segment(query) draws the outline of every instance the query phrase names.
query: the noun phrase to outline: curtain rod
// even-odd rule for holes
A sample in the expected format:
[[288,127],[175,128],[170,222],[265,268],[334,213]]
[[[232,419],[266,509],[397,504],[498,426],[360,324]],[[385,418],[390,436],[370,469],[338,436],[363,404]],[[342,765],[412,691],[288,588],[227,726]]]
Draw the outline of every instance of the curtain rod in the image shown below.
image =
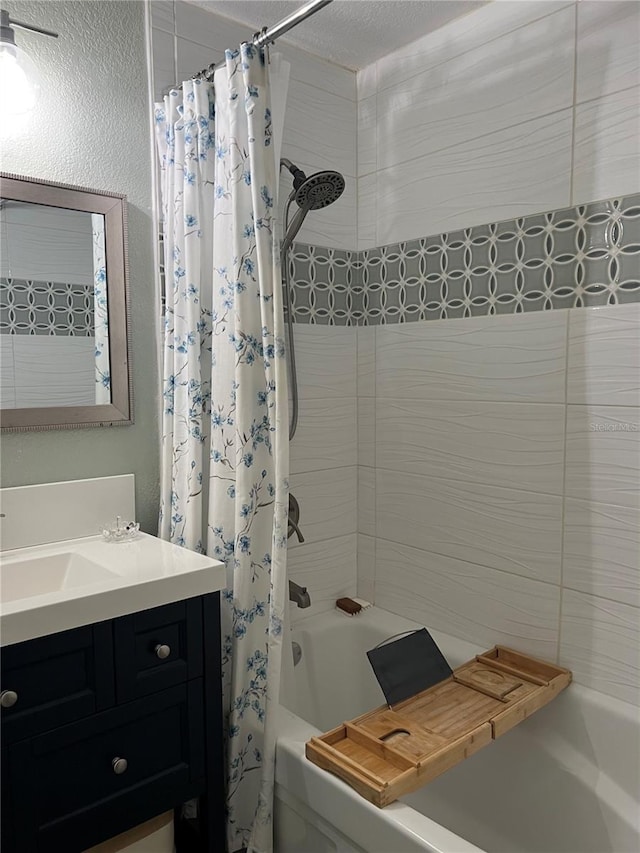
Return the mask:
[[[274,25],[270,27],[265,27],[252,36],[252,45],[259,47],[274,43],[276,39],[332,2],[332,0],[309,0],[309,1]],[[209,81],[212,77],[216,65],[212,63],[204,69],[193,75],[192,79],[202,78]]]

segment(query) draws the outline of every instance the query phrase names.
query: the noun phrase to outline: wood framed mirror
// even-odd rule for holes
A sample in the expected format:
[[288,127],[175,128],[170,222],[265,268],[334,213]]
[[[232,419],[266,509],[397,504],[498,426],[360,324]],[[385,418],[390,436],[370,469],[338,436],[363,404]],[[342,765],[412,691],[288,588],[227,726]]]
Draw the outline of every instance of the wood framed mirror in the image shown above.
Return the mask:
[[5,431],[124,425],[133,423],[132,387],[130,378],[127,245],[127,205],[125,196],[0,172],[0,427]]

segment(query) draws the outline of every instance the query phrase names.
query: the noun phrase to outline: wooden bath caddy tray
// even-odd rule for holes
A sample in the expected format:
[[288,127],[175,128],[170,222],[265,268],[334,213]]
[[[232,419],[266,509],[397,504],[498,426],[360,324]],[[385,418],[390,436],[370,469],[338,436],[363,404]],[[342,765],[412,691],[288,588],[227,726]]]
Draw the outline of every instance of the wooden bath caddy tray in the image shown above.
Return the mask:
[[497,646],[456,669],[450,677],[434,686],[392,707],[385,706],[369,712],[307,742],[306,755],[309,760],[343,779],[365,798],[381,808],[408,793],[413,792],[465,759],[521,722],[556,697],[571,681],[571,671],[535,659],[501,646]]

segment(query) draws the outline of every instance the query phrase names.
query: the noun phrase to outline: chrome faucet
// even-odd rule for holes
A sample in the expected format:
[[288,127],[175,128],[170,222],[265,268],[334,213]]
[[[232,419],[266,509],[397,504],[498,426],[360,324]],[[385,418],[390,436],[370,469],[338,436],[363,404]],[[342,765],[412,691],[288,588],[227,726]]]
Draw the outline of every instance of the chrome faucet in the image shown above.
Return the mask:
[[306,587],[302,587],[291,580],[289,580],[289,601],[293,602],[300,608],[307,608],[311,606],[311,601],[309,593]]

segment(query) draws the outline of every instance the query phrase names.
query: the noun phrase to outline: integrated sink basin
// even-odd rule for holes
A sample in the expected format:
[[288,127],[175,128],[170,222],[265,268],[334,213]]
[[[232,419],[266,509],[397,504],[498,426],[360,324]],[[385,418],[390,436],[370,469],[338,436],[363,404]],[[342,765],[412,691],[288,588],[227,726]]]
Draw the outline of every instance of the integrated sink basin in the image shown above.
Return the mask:
[[225,566],[218,561],[140,532],[132,541],[116,543],[104,541],[100,535],[5,551],[0,555],[0,644],[4,646],[94,623],[220,590],[225,584]]
[[103,582],[118,577],[117,573],[95,563],[78,553],[69,552],[34,558],[18,559],[12,562],[3,563],[0,572],[0,600],[6,602]]

